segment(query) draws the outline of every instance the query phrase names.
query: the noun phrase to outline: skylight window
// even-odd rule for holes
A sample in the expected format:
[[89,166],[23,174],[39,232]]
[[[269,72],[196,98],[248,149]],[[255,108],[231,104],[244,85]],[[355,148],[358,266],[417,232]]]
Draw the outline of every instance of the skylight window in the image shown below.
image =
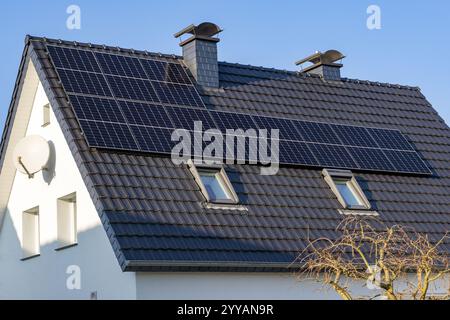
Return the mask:
[[205,198],[209,203],[230,204],[238,204],[238,198],[230,181],[229,180],[225,170],[221,166],[215,165],[208,166],[206,165],[195,165],[191,162],[189,165],[191,171]]
[[324,169],[323,174],[325,179],[341,204],[344,209],[354,209],[365,210],[370,209],[370,204],[365,195],[351,171],[345,170],[340,170]]

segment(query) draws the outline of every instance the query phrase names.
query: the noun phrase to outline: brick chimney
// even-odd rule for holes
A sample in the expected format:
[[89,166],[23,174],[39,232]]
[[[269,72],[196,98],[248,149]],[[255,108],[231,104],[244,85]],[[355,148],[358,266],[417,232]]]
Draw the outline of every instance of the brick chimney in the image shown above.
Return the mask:
[[346,57],[343,54],[336,50],[329,50],[324,53],[320,52],[316,52],[316,53],[296,62],[296,65],[302,65],[307,62],[313,63],[300,71],[300,72],[320,75],[325,80],[337,81],[341,80],[340,69],[343,65],[340,63],[336,63],[336,61],[341,60]]
[[219,87],[219,76],[217,52],[217,44],[220,40],[219,38],[213,37],[222,31],[217,25],[209,22],[205,22],[198,25],[191,25],[178,32],[174,36],[177,38],[185,34],[190,34],[191,36],[180,43],[182,51],[184,62],[191,72],[199,85],[210,87]]

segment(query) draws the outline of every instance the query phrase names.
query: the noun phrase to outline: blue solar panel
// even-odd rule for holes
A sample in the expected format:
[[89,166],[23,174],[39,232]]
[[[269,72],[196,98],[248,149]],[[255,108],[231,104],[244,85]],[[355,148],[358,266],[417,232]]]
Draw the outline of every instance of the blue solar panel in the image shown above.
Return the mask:
[[85,120],[80,120],[80,124],[89,146],[93,147],[110,148],[128,150],[139,150],[139,149],[128,126],[124,124]]
[[202,121],[202,131],[213,128],[217,128],[212,118],[206,109],[183,108],[175,107],[165,107],[174,124],[175,128],[179,128],[186,129],[191,131],[194,130],[194,121]]
[[98,121],[100,118],[102,121],[124,123],[125,119],[120,110],[115,100],[111,99],[105,99],[97,98],[75,95],[69,95],[69,99],[74,109],[76,115],[78,119],[82,119],[93,120]]
[[123,76],[146,79],[147,77],[145,71],[140,63],[139,59],[130,57],[110,54],[100,53],[96,52],[95,55],[102,69],[105,74]]
[[93,72],[102,73],[95,58],[93,53],[89,51],[84,50],[64,48],[56,46],[47,46],[49,52],[56,67],[61,68]]
[[279,146],[280,153],[279,156],[280,163],[289,164],[299,164],[315,166],[320,165],[320,164],[311,151],[307,143],[300,142],[296,141],[287,141],[281,140]]
[[322,123],[318,123],[302,121],[295,121],[294,123],[296,128],[305,141],[310,142],[315,142],[333,144],[341,144],[340,140],[334,132],[329,124]]
[[150,81],[146,80],[130,78],[106,75],[107,79],[110,85],[115,97],[120,98],[133,100],[137,100],[145,102],[160,102],[154,90]]
[[384,150],[384,152],[393,164],[396,170],[400,172],[411,173],[415,173],[430,174],[431,172],[430,170],[416,152],[406,151],[402,151]]
[[172,128],[176,127],[172,123],[163,106],[135,102],[123,101],[118,101],[127,122],[130,124],[159,127]]
[[358,168],[350,155],[344,146],[339,146],[323,144],[308,144],[308,146],[314,156],[317,160],[320,165],[325,167],[344,168]]
[[380,129],[372,128],[367,128],[370,134],[376,141],[379,147],[382,148],[400,150],[414,150],[411,145],[399,131],[395,130]]
[[[140,56],[133,57],[123,54],[109,54],[96,49],[93,51],[48,45],[48,51],[83,131],[89,146],[126,150],[162,153],[169,154],[174,143],[169,140],[174,128],[182,128],[190,131],[194,130],[194,121],[202,121],[202,130],[216,128],[229,135],[239,135],[238,139],[234,137],[239,143],[232,146],[223,145],[223,153],[228,149],[234,154],[241,146],[244,152],[237,159],[247,161],[258,159],[258,144],[254,137],[258,136],[258,129],[279,130],[280,163],[312,166],[409,173],[430,174],[430,171],[405,137],[397,130],[369,128],[288,119],[229,112],[207,110],[185,67],[181,63],[165,61],[170,59],[153,59]],[[209,143],[205,141],[199,141],[204,149]],[[194,140],[203,138],[195,135],[191,133]],[[227,131],[241,130],[233,133]],[[256,146],[250,146],[256,142]]]
[[378,146],[374,139],[370,136],[365,128],[361,127],[350,126],[338,125],[332,125],[332,128],[344,145],[351,146],[373,147],[374,148],[378,147]]
[[176,105],[198,107],[204,107],[204,105],[194,86],[188,85],[178,84],[172,83],[168,83],[153,81],[152,83],[156,91],[158,96],[163,103],[171,104]]
[[224,132],[228,129],[232,130],[241,129],[245,131],[249,129],[255,129],[257,128],[256,124],[253,120],[253,116],[245,114],[225,112],[211,111],[210,112],[219,129]]
[[184,67],[180,64],[166,62],[155,60],[144,59],[140,59],[142,65],[147,75],[148,79],[153,80],[165,82],[169,82],[183,84],[192,84],[192,83]]
[[271,130],[275,129],[279,129],[279,139],[292,140],[300,141],[304,139],[300,134],[295,127],[295,123],[296,121],[288,119],[280,118],[268,117],[256,116],[252,116],[256,124],[258,129],[268,129],[268,136]]
[[174,129],[157,128],[153,127],[143,126],[130,125],[131,130],[139,146],[138,150],[147,152],[158,153],[163,153],[170,154],[173,146],[177,143],[171,141],[171,135]]
[[395,169],[389,160],[385,155],[381,149],[349,147],[346,147],[350,154],[356,162],[359,168],[373,170],[387,171],[391,171]]
[[95,95],[102,96],[113,96],[104,77],[102,74],[79,71],[68,70],[64,69],[57,69],[60,78],[63,86],[67,93],[75,93]]

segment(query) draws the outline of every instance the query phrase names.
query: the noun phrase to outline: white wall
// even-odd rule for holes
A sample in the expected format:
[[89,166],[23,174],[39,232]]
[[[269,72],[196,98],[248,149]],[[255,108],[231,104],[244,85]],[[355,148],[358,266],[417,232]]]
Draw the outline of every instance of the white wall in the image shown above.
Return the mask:
[[[38,86],[30,119],[27,129],[27,135],[40,134],[54,146],[56,156],[55,163],[54,177],[38,172],[32,180],[17,171],[8,203],[4,223],[0,231],[0,299],[18,298],[89,299],[91,292],[96,291],[99,299],[112,298],[135,299],[135,274],[122,272],[97,213],[59,126],[52,111],[50,125],[42,128],[42,106],[48,101],[41,85]],[[58,247],[57,238],[57,198],[76,192],[77,206],[78,245],[59,251],[54,251]],[[22,232],[22,212],[39,205],[41,255],[22,262],[21,236]],[[81,271],[81,290],[67,290],[66,281],[69,276],[65,271],[69,265],[78,265]]]
[[[240,299],[245,300],[257,299],[266,300],[276,300],[283,299],[287,300],[310,299],[318,300],[341,299],[332,289],[312,280],[299,280],[299,277],[292,273],[216,273],[207,272],[203,273],[136,273],[137,299],[209,299],[218,300],[225,299],[236,300]],[[359,298],[364,297],[368,298],[377,295],[381,291],[368,289],[363,282],[349,282],[349,287],[354,297]],[[445,294],[448,289],[450,277],[440,282],[438,286],[431,286],[430,292]]]

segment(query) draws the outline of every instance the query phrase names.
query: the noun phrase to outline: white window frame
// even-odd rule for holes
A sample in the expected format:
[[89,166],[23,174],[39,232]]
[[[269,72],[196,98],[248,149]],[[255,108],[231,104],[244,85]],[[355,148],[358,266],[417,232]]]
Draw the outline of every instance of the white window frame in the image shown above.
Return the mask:
[[[206,164],[193,164],[195,163],[189,159],[188,164],[189,168],[194,177],[194,178],[207,202],[217,204],[238,204],[239,200],[238,196],[233,187],[223,166],[215,164],[208,165]],[[208,171],[216,173],[219,180],[219,182],[224,189],[224,192],[231,198],[227,199],[219,199],[215,200],[211,199],[207,190],[201,179],[200,172],[206,172]]]
[[[22,212],[22,260],[24,260],[35,257],[40,255],[40,227],[39,210],[39,206],[26,210]],[[29,232],[32,227],[33,231],[32,237]],[[33,237],[33,239],[30,238]]]
[[77,200],[76,193],[71,193],[71,194],[61,197],[57,199],[57,232],[58,248],[55,250],[59,250],[73,246],[77,244]]
[[[322,173],[326,182],[330,187],[333,192],[344,209],[355,210],[370,210],[371,208],[370,202],[368,200],[356,179],[351,171],[347,170],[327,169],[323,169]],[[336,181],[346,181],[349,187],[350,191],[352,191],[353,195],[361,204],[357,205],[349,205],[345,200],[339,191],[336,185]]]
[[43,106],[43,111],[42,109],[43,115],[42,113],[43,118],[42,127],[44,127],[50,124],[50,115],[51,113],[50,104],[48,103]]

